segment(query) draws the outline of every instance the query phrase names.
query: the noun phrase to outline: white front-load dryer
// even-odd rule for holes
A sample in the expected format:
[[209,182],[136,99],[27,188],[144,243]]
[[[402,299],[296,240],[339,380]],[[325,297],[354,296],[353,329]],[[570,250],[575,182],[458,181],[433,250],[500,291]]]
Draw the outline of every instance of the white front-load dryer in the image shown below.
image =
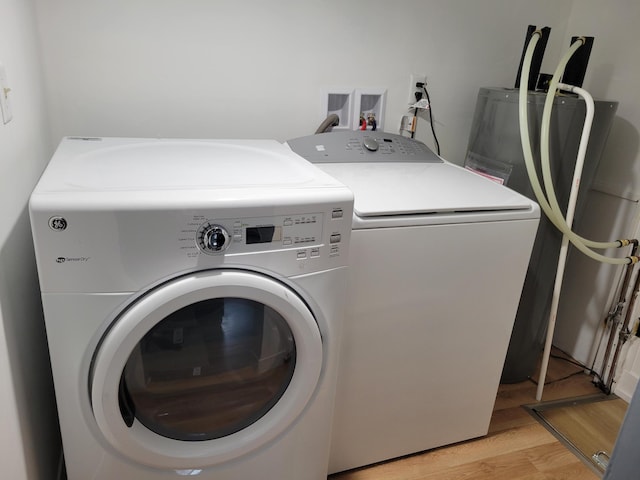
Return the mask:
[[62,141],[31,197],[30,211],[67,472],[69,480],[110,479],[152,480],[196,476],[204,480],[273,479],[283,480],[326,479],[339,340],[345,299],[346,265],[353,201],[351,191],[274,141],[223,141],[68,138]]

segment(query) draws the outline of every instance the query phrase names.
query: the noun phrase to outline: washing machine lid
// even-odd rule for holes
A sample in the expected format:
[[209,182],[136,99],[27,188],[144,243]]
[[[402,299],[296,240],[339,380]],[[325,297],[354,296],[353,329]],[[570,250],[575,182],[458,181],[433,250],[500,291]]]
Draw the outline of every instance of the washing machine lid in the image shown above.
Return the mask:
[[285,191],[290,190],[341,186],[338,182],[301,158],[275,140],[200,140],[66,137],[62,140],[35,190],[36,194],[56,193],[115,192],[121,195],[131,192],[158,192],[200,190],[216,191],[225,190],[224,197],[228,199],[230,190],[234,191],[233,195],[244,197],[251,191],[268,189]]
[[522,212],[526,215],[537,214],[537,206],[527,198],[509,189],[452,164],[444,163],[324,163],[317,166],[349,187],[355,195],[354,216],[364,220],[379,217],[393,217],[423,215],[511,212]]

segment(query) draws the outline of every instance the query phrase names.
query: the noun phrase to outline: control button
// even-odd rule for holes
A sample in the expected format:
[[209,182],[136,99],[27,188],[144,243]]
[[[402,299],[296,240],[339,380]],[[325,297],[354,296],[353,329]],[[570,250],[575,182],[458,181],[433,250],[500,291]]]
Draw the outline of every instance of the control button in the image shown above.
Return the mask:
[[343,218],[343,210],[341,209],[333,209],[332,214],[332,218],[334,219],[339,218]]
[[297,253],[297,259],[306,259],[307,257],[307,252],[305,251],[300,251],[298,252]]
[[320,249],[318,248],[312,248],[310,252],[310,257],[319,257],[320,255]]
[[293,220],[290,218],[286,218],[283,222],[283,226],[289,226],[293,225]]
[[242,235],[240,234],[234,234],[233,238],[235,242],[236,241],[242,241]]
[[341,240],[341,234],[332,234],[330,237],[330,243],[334,244],[335,243],[339,243]]
[[335,245],[330,248],[330,256],[335,256],[339,254],[339,246]]

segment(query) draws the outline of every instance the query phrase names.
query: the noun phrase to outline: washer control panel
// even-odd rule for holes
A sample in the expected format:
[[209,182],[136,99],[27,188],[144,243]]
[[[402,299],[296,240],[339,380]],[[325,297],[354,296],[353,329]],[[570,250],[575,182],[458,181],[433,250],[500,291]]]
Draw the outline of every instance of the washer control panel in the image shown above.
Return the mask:
[[209,255],[215,255],[225,253],[245,253],[292,248],[308,248],[325,243],[333,245],[340,243],[341,234],[339,230],[328,232],[327,239],[323,239],[324,212],[294,215],[236,219],[211,219],[198,215],[194,216],[188,227],[182,233],[195,233],[195,244],[191,249],[185,242],[188,236],[182,236],[183,249],[192,250],[191,255],[201,253]]
[[288,140],[287,143],[294,152],[313,163],[348,163],[369,162],[442,163],[443,161],[422,142],[395,134],[376,131],[346,131],[331,132]]

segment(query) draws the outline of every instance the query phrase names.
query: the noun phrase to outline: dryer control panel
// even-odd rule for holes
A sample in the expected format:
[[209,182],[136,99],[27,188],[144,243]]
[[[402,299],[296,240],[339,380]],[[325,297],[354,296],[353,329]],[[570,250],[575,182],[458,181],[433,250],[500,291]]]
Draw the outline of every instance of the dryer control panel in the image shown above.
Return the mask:
[[[222,253],[247,253],[288,248],[310,247],[324,243],[323,235],[324,213],[319,212],[305,214],[236,219],[214,219],[201,215],[195,215],[185,231],[190,236],[182,238],[182,248],[195,250],[210,255],[214,255]],[[328,236],[329,243],[339,243],[342,235],[337,229]],[[195,245],[192,236],[195,232]]]

